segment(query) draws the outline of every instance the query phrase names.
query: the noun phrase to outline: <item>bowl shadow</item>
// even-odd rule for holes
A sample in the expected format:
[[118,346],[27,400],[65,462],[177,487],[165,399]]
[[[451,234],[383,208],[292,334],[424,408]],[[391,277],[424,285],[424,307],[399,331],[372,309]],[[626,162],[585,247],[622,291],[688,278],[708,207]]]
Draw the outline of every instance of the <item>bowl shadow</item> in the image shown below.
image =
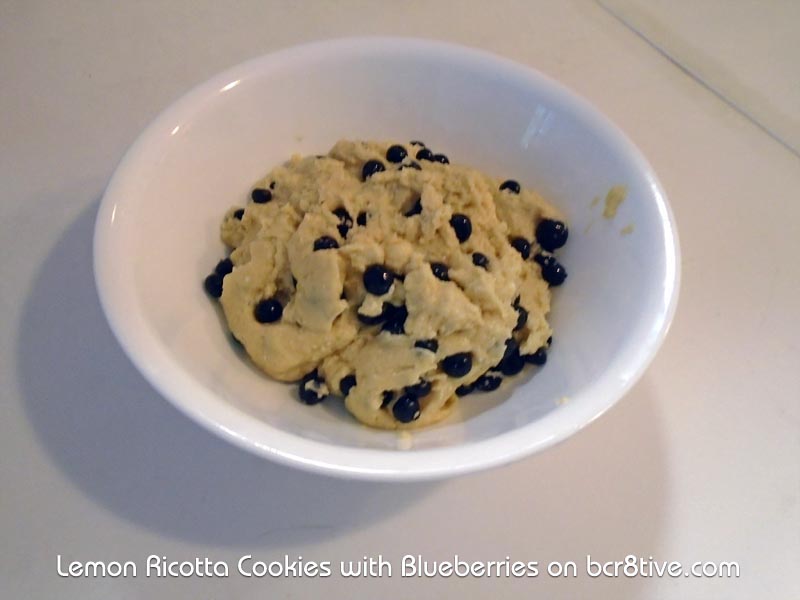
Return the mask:
[[435,488],[435,483],[390,484],[340,480],[285,467],[249,454],[209,434],[166,402],[139,374],[123,352],[109,328],[97,296],[92,269],[92,238],[99,199],[90,205],[66,230],[43,262],[25,303],[16,353],[18,374],[28,420],[51,460],[77,488],[96,503],[120,517],[158,533],[185,540],[234,546],[255,544],[285,548],[319,539],[336,537],[405,509]]

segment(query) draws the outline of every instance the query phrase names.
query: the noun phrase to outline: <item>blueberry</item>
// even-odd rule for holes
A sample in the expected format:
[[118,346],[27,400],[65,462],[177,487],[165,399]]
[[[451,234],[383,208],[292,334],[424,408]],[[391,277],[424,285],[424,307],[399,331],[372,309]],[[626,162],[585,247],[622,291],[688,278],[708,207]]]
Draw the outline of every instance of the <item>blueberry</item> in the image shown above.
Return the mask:
[[541,247],[548,251],[553,251],[564,246],[568,238],[568,229],[564,223],[560,221],[549,219],[543,219],[538,225],[536,229],[536,238]]
[[313,247],[314,251],[317,251],[331,249],[335,249],[339,247],[338,242],[333,238],[329,236],[322,236],[315,241]]
[[283,307],[280,301],[274,298],[269,298],[267,299],[263,299],[257,303],[254,309],[254,315],[256,320],[260,323],[272,323],[280,319],[283,311]]
[[272,199],[272,194],[270,190],[271,189],[257,188],[251,192],[251,198],[254,203],[260,204],[269,203]]
[[490,392],[495,390],[502,384],[502,378],[498,375],[492,375],[487,373],[481,376],[473,383],[473,387],[476,391],[485,392]]
[[403,216],[410,217],[421,213],[422,211],[421,198],[417,198],[414,204]]
[[507,190],[514,194],[519,194],[521,189],[520,185],[517,181],[513,180],[505,180],[499,187],[499,191]]
[[537,254],[533,259],[541,266],[542,278],[551,286],[559,286],[567,279],[567,270],[552,256]]
[[518,374],[524,366],[524,361],[520,354],[518,344],[513,338],[506,341],[506,351],[499,365],[499,369],[505,376],[512,376]]
[[515,237],[510,242],[512,247],[514,247],[520,254],[525,261],[530,257],[531,249],[531,244],[525,238],[519,237]]
[[434,353],[438,352],[438,341],[435,339],[430,339],[426,340],[418,340],[414,343],[414,347],[423,349],[428,350]]
[[400,335],[405,333],[404,326],[409,313],[405,305],[395,306],[388,304],[384,313],[386,315],[386,319],[381,329],[395,335]]
[[394,392],[390,390],[386,390],[382,392],[382,400],[381,407],[383,408],[387,406],[391,403],[394,398]]
[[402,423],[409,423],[418,419],[421,413],[419,402],[416,396],[409,394],[402,394],[392,407],[392,412],[396,420]]
[[223,287],[222,277],[215,273],[212,273],[205,278],[203,286],[206,292],[213,298],[221,298]]
[[513,330],[514,331],[519,331],[524,327],[527,322],[528,318],[528,311],[520,305],[515,307],[518,313],[518,317],[517,322]]
[[436,262],[438,263],[431,263],[431,269],[435,277],[440,280],[445,281],[450,281],[449,277],[448,268],[445,264]]
[[367,213],[363,211],[357,215],[357,217],[356,222],[358,226],[366,226],[367,222]]
[[452,377],[462,377],[468,374],[472,367],[472,355],[468,352],[451,354],[444,358],[441,363],[442,370],[448,375]]
[[314,388],[317,385],[323,383],[316,370],[314,370],[303,377],[300,382],[298,392],[301,401],[308,405],[314,405],[319,403],[327,397],[318,393]]
[[244,209],[238,209],[233,213],[233,217],[238,220],[242,220],[244,213]]
[[462,397],[467,395],[473,392],[474,390],[473,386],[469,384],[463,384],[456,388],[455,392],[457,396]]
[[413,140],[408,143],[411,145],[419,146],[425,149],[426,145],[424,142],[418,140]]
[[488,271],[489,260],[487,256],[481,253],[477,252],[472,254],[472,261],[474,265],[484,269]]
[[536,365],[541,366],[545,364],[547,360],[547,350],[545,347],[541,347],[532,354],[525,355],[524,354],[522,358],[528,363]]
[[450,162],[447,156],[443,154],[436,154],[433,156],[433,160],[440,163],[445,164],[449,164]]
[[427,148],[423,147],[422,149],[418,151],[415,157],[418,160],[434,161],[434,154]]
[[387,150],[386,155],[386,159],[391,163],[400,163],[407,157],[407,153],[404,147],[400,145],[393,145]]
[[406,164],[401,165],[399,169],[400,170],[402,170],[406,168],[410,168],[416,170],[421,170],[421,168],[420,164],[414,161],[411,162]]
[[368,160],[364,165],[362,169],[362,180],[365,181],[374,174],[385,171],[385,167],[381,161],[375,160]]
[[352,218],[348,212],[344,207],[340,207],[331,212],[339,218],[339,224],[337,225],[337,229],[341,237],[345,238],[349,229],[353,227],[353,222]]
[[339,387],[342,395],[346,397],[349,393],[352,388],[357,384],[356,376],[353,374],[349,374],[341,379],[339,383]]
[[219,261],[215,267],[214,272],[218,275],[224,278],[228,274],[232,272],[233,268],[233,263],[228,257]]
[[269,184],[269,189],[272,190],[274,190],[277,182],[273,181]]
[[376,295],[383,295],[389,291],[394,281],[394,274],[383,266],[378,264],[373,264],[366,269],[363,276],[363,282],[366,289],[369,293]]
[[466,215],[457,213],[452,216],[450,220],[450,224],[454,231],[460,243],[463,243],[470,238],[472,231],[472,227],[470,219]]
[[360,313],[357,313],[357,317],[360,322],[366,325],[372,326],[381,323],[386,320],[385,312],[382,312],[381,314],[373,316],[364,315]]
[[524,361],[518,351],[501,364],[501,371],[504,375],[509,376],[517,375],[524,367]]
[[432,385],[429,381],[425,380],[420,380],[419,382],[411,386],[406,386],[403,390],[407,393],[415,396],[419,398],[427,396],[432,390]]

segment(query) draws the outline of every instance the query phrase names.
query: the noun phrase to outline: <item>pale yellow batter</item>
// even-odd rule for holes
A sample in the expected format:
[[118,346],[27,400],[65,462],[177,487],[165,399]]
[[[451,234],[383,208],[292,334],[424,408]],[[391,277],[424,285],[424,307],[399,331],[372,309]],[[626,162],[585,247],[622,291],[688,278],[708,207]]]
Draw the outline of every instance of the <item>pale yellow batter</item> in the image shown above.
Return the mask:
[[[326,157],[296,157],[274,170],[256,186],[271,191],[271,201],[247,204],[243,214],[230,208],[222,224],[222,239],[231,249],[232,272],[225,277],[220,301],[232,334],[240,341],[255,364],[277,380],[294,381],[317,369],[316,390],[341,395],[342,378],[354,375],[356,383],[346,393],[345,406],[361,423],[391,429],[426,426],[445,417],[453,406],[457,387],[473,382],[502,360],[509,337],[515,336],[522,355],[535,353],[552,334],[545,317],[550,309],[550,290],[533,258],[536,225],[544,218],[563,220],[559,213],[532,190],[500,190],[500,181],[463,166],[413,158],[422,146],[401,144],[408,157],[398,164],[386,160],[389,143],[339,141]],[[404,388],[422,381],[431,383],[431,392],[419,398],[419,417],[409,423],[399,422],[392,409]],[[379,265],[395,275],[387,292],[378,296],[365,290],[364,271],[371,265]],[[407,316],[393,332],[362,321],[379,320],[387,305],[406,308]],[[442,370],[445,357],[469,352],[471,367],[464,376],[450,376]],[[263,323],[253,316],[259,302],[267,298],[283,308],[278,320]],[[453,215],[465,215],[471,223],[471,235],[461,242],[451,222]],[[530,242],[533,250],[528,261],[508,241],[519,236]],[[386,169],[363,180],[362,170],[367,160],[379,160]],[[436,277],[430,263],[446,265],[448,281]],[[526,324],[512,334],[520,314],[514,303],[528,312]],[[420,341],[435,340],[437,348],[414,346]],[[486,256],[485,266],[476,265],[475,252]],[[399,167],[415,161],[421,168]]]

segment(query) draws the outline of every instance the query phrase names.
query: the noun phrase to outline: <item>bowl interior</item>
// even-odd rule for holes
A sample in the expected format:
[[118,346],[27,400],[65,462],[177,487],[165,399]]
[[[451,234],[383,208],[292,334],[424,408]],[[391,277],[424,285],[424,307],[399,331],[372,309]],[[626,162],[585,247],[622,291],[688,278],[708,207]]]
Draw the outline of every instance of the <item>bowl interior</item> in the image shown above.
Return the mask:
[[[298,464],[363,473],[471,466],[502,461],[565,437],[605,410],[632,383],[655,352],[671,316],[676,279],[676,247],[665,199],[650,169],[631,145],[592,109],[540,75],[498,58],[442,44],[396,40],[361,40],[315,44],[248,62],[196,88],[161,115],[130,150],[110,185],[98,218],[95,249],[98,287],[112,327],[132,359],[161,392],[193,417],[245,446]],[[339,138],[421,140],[457,161],[502,177],[512,177],[544,194],[568,215],[571,240],[559,254],[570,275],[565,285],[555,290],[551,316],[555,339],[546,367],[491,395],[473,395],[460,400],[461,412],[443,424],[406,436],[361,427],[336,403],[307,408],[296,401],[293,387],[272,381],[255,369],[229,339],[220,310],[205,295],[200,282],[224,253],[218,230],[222,215],[230,205],[244,205],[254,182],[293,154],[324,154]],[[614,185],[626,185],[628,194],[613,220],[601,217],[605,195]],[[408,459],[432,449],[470,450],[429,460],[427,468]],[[398,453],[397,447],[419,451]]]

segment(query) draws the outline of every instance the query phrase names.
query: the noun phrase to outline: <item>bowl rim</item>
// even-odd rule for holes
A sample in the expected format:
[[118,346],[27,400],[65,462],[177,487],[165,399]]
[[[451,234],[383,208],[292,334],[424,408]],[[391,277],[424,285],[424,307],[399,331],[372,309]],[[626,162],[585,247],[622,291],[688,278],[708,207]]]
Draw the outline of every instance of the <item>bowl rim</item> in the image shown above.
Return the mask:
[[[120,346],[148,382],[175,407],[205,428],[244,449],[283,464],[323,474],[356,479],[403,481],[437,479],[486,469],[519,459],[558,443],[594,421],[614,405],[644,373],[666,337],[674,317],[680,289],[680,248],[675,219],[661,184],[643,154],[623,132],[584,98],[533,68],[482,50],[442,41],[408,37],[365,36],[329,39],[293,46],[247,60],[198,84],[167,107],[145,128],[123,156],[106,188],[96,216],[93,244],[93,258],[95,281],[102,309]],[[319,56],[374,51],[437,54],[443,60],[457,60],[476,68],[488,66],[533,86],[546,88],[569,108],[587,121],[643,175],[652,190],[664,235],[666,309],[659,313],[659,329],[640,346],[630,369],[622,374],[607,370],[569,403],[528,424],[487,439],[444,448],[404,451],[344,447],[299,437],[252,417],[215,395],[185,372],[159,343],[141,314],[130,313],[118,273],[105,259],[114,240],[113,225],[117,201],[149,144],[157,143],[203,99],[230,84],[271,65],[287,61],[299,61]],[[605,399],[600,403],[579,401],[585,394]]]

